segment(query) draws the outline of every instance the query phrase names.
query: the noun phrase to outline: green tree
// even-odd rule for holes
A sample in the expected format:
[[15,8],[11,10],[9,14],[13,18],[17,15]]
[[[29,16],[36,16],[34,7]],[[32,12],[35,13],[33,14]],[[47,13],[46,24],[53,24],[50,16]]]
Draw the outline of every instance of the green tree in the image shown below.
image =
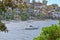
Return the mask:
[[28,19],[28,15],[26,10],[27,10],[28,7],[27,6],[25,2],[22,4],[23,3],[18,3],[17,5],[20,10],[21,10],[21,15],[20,13],[21,20],[25,21],[26,20]]
[[58,7],[58,4],[52,4],[52,5],[54,9]]
[[17,4],[18,8],[22,10],[22,12],[26,11],[27,7],[26,3],[24,1],[23,5],[22,3],[19,3]]
[[2,4],[4,3],[0,1],[0,10],[1,14],[3,10],[3,12],[6,12],[6,9],[4,4]]
[[3,0],[2,2],[4,3],[2,4],[8,7],[11,7],[12,9],[16,7],[16,5],[11,1],[13,0]]

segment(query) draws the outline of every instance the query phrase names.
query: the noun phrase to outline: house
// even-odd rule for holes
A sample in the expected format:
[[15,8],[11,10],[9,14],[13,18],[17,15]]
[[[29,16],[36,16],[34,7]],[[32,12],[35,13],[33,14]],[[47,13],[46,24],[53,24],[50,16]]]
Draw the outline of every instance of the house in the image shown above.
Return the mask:
[[5,14],[5,18],[7,19],[11,19],[12,17],[12,9],[9,7],[7,7],[7,12]]
[[39,9],[35,10],[34,11],[34,15],[37,16],[41,14],[41,10]]
[[31,14],[32,12],[33,14],[33,9],[29,8],[27,9],[27,13]]
[[34,9],[38,9],[43,7],[41,6],[44,4],[37,2],[34,4]]
[[52,12],[52,17],[55,18],[60,18],[60,12]]
[[42,13],[46,15],[48,14],[48,11],[46,9],[42,9]]
[[54,10],[59,11],[60,11],[60,7],[58,7]]
[[16,8],[13,10],[13,13],[14,19],[19,20],[20,18],[20,13],[21,13],[20,9]]
[[15,8],[15,10],[14,8],[15,14],[20,14],[21,13],[19,8]]

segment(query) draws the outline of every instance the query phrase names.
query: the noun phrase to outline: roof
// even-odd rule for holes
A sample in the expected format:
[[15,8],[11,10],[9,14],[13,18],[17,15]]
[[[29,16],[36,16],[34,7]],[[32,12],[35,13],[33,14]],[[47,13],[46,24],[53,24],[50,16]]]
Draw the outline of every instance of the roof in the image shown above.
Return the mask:
[[41,3],[37,3],[36,1],[35,6],[41,6],[43,4]]
[[[36,3],[35,1],[35,6],[39,6],[44,4],[37,2]],[[28,3],[31,4],[33,3]]]

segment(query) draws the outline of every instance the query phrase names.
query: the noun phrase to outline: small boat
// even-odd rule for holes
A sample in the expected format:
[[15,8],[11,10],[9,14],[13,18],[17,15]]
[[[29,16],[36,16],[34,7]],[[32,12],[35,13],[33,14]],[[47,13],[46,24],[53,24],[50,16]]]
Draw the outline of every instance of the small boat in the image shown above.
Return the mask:
[[38,28],[39,27],[35,27],[31,25],[27,28],[24,29],[27,30],[37,30]]

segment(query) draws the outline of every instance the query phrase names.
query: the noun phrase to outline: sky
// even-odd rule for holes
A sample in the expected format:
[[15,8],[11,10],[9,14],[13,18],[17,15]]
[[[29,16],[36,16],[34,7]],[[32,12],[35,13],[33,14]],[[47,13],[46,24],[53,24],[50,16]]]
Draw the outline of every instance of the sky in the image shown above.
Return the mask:
[[[60,7],[60,0],[46,0],[48,1],[47,5],[56,4],[58,4]],[[36,2],[42,2],[42,0],[36,0]],[[31,2],[33,0],[29,1]],[[1,1],[2,0],[0,0],[0,1]]]
[[[47,0],[48,2],[48,4],[46,5],[57,4],[60,6],[60,0]],[[42,0],[36,0],[36,2],[42,2]],[[32,1],[33,0],[31,0],[31,1]]]

